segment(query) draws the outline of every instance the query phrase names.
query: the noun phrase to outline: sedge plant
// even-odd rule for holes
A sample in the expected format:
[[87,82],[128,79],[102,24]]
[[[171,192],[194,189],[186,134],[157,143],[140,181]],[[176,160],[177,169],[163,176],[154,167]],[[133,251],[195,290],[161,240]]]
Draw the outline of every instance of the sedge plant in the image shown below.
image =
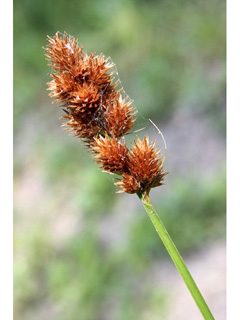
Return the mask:
[[103,54],[97,55],[93,52],[89,55],[83,51],[83,47],[78,45],[78,40],[64,33],[61,38],[59,31],[54,37],[48,37],[48,45],[45,49],[46,57],[52,70],[50,76],[52,80],[47,83],[50,97],[60,104],[65,113],[61,118],[66,121],[62,124],[76,137],[80,138],[102,171],[119,176],[114,184],[119,187],[118,193],[124,192],[137,195],[141,201],[158,234],[182,277],[204,318],[208,320],[214,319],[204,299],[177,249],[159,216],[151,204],[149,193],[151,189],[162,185],[166,172],[163,168],[166,153],[161,155],[161,150],[155,147],[155,142],[151,143],[146,135],[142,140],[137,137],[133,141],[129,149],[123,137],[133,129],[137,111],[132,101],[126,96],[117,79],[115,65],[110,58],[106,58]]

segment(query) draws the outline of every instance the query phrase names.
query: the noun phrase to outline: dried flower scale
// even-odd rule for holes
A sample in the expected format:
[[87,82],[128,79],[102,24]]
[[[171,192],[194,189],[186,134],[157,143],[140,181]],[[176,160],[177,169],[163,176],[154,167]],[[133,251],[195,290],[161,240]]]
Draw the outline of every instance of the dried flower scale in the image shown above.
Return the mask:
[[116,72],[110,58],[105,58],[103,54],[97,55],[94,52],[89,55],[83,51],[83,47],[78,45],[78,41],[64,33],[61,39],[59,31],[53,38],[48,37],[48,45],[46,49],[46,57],[53,71],[49,76],[53,79],[47,83],[50,97],[60,104],[64,109],[65,113],[61,118],[67,121],[62,125],[67,127],[67,130],[75,136],[83,140],[88,149],[92,152],[92,156],[99,165],[100,163],[100,169],[108,173],[117,174],[121,176],[121,180],[114,183],[121,188],[118,192],[136,193],[140,192],[148,194],[151,188],[162,185],[163,179],[167,172],[163,172],[163,160],[159,150],[154,149],[155,143],[150,145],[147,137],[144,137],[142,142],[139,138],[132,145],[130,150],[121,138],[133,128],[136,119],[135,117],[137,112],[132,100],[128,100],[122,96],[122,89],[117,89],[119,83],[115,78]]

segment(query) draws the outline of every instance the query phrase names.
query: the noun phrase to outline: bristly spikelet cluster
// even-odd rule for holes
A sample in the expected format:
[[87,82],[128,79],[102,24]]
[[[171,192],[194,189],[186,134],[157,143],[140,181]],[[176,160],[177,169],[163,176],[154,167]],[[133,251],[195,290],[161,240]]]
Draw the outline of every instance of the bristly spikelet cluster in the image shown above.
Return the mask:
[[[82,47],[78,47],[78,41],[71,37],[64,34],[61,40],[59,32],[52,38],[48,37],[49,44],[45,50],[47,59],[54,72],[50,74],[52,81],[47,83],[50,97],[54,98],[54,102],[59,102],[61,107],[65,107],[67,115],[63,116],[66,121],[65,125],[69,126],[69,131],[73,132],[77,137],[85,139],[88,143],[92,141],[94,136],[98,134],[119,137],[131,130],[134,124],[134,108],[131,103],[121,98],[121,90],[116,90],[118,83],[114,78],[115,71],[110,72],[114,65],[110,60],[102,55],[88,54],[83,52]],[[118,114],[121,109],[121,115]]]
[[162,171],[163,161],[160,151],[154,149],[155,143],[149,145],[148,138],[144,137],[143,142],[138,138],[132,145],[132,149],[129,150],[125,142],[121,138],[133,128],[135,120],[136,110],[132,103],[122,96],[122,89],[117,90],[119,82],[115,80],[114,76],[116,72],[112,70],[115,65],[107,58],[102,55],[88,54],[84,52],[82,46],[78,46],[78,41],[64,33],[61,39],[59,32],[52,38],[48,36],[48,45],[46,49],[46,57],[53,71],[50,75],[52,80],[47,83],[50,96],[63,107],[66,114],[61,117],[66,121],[63,125],[75,136],[83,140],[102,170],[109,173],[121,175],[122,179],[115,184],[121,188],[120,192],[135,193],[144,192],[149,193],[151,188],[162,185],[163,178],[167,173]]
[[152,188],[159,186],[163,184],[163,179],[167,172],[162,172],[163,160],[163,156],[164,155],[160,156],[160,150],[154,149],[155,142],[149,145],[149,141],[147,137],[144,137],[142,142],[137,136],[137,141],[134,140],[134,145],[132,142],[132,149],[129,150],[128,163],[128,172],[123,175],[123,179],[115,184],[122,188],[121,192],[126,192],[131,193],[148,191]]

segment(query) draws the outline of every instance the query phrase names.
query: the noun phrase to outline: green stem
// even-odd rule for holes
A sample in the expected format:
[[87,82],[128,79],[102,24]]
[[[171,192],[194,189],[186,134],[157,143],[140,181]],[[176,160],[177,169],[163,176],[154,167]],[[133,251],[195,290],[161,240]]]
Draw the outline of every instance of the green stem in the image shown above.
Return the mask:
[[204,319],[209,320],[214,320],[214,318],[206,303],[197,286],[185,264],[180,254],[162,222],[159,217],[157,213],[154,209],[150,201],[148,194],[137,193],[138,195],[156,230],[163,243],[172,259],[174,263],[181,275],[190,292],[203,316]]

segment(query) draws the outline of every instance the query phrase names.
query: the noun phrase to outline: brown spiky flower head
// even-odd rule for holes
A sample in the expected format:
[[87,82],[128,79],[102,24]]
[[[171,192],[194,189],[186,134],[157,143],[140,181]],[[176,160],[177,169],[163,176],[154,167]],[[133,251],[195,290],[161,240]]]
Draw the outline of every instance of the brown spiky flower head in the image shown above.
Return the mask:
[[95,140],[92,146],[93,152],[93,158],[95,158],[97,162],[102,166],[99,168],[109,173],[115,173],[121,175],[128,170],[128,153],[129,151],[127,147],[126,143],[122,142],[122,139],[110,138],[108,136],[104,137],[101,137]]
[[50,76],[52,80],[47,83],[50,97],[62,107],[66,114],[61,117],[66,121],[63,125],[75,136],[82,139],[95,160],[100,164],[100,169],[108,173],[119,175],[123,177],[115,184],[122,189],[118,192],[137,193],[149,193],[151,188],[162,185],[166,172],[163,172],[163,163],[165,159],[155,147],[155,143],[149,144],[148,138],[144,137],[142,141],[138,138],[134,142],[130,151],[124,141],[124,135],[130,132],[133,127],[135,120],[136,110],[129,98],[125,96],[122,88],[118,89],[120,81],[116,76],[115,65],[110,58],[105,58],[103,54],[99,55],[92,53],[88,55],[73,37],[68,36],[65,32],[61,38],[58,31],[53,38],[48,37],[48,45],[45,50],[47,59],[52,69]]
[[137,141],[135,140],[132,144],[132,148],[129,152],[128,163],[128,173],[124,173],[122,181],[115,183],[123,189],[118,192],[125,192],[132,193],[145,192],[149,193],[150,189],[159,186],[163,184],[163,179],[167,172],[163,172],[162,167],[163,169],[164,156],[160,154],[161,150],[154,149],[155,142],[150,145],[148,137],[144,137],[142,141],[137,137]]

